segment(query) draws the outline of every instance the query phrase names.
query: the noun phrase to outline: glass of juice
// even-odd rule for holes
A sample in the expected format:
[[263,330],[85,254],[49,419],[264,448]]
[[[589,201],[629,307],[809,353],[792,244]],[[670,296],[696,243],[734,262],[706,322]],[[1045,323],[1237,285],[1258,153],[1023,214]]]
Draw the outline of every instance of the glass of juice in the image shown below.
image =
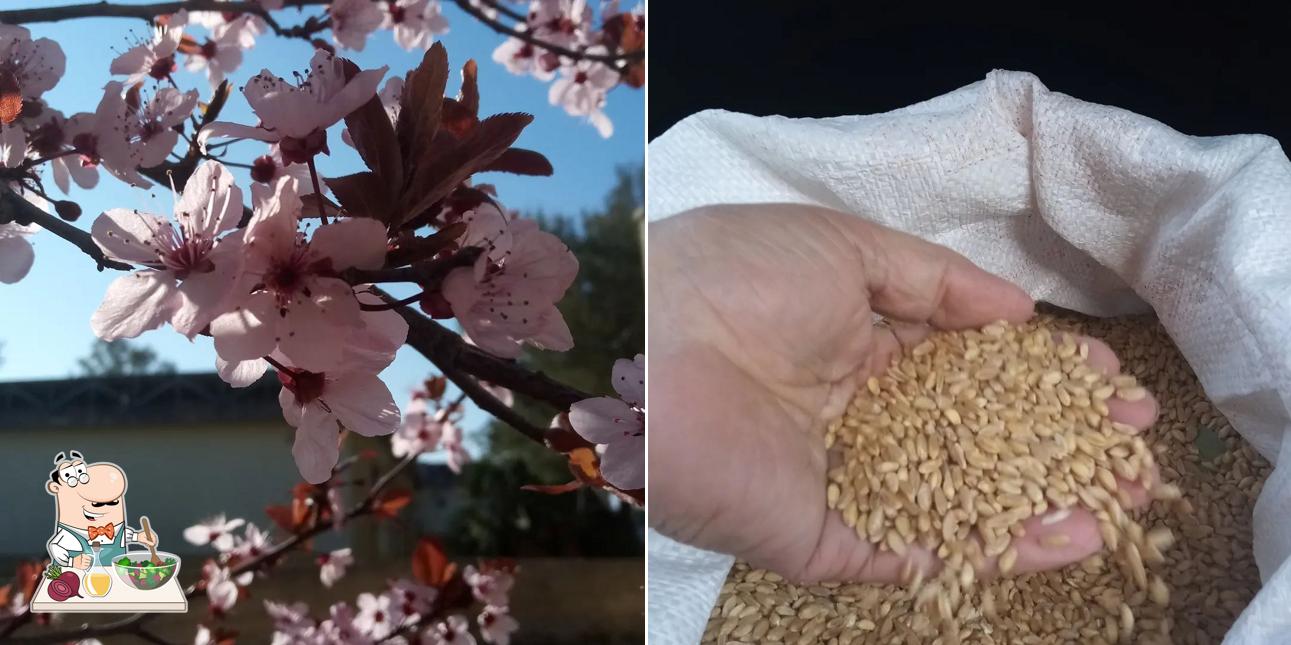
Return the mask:
[[91,597],[103,597],[108,593],[112,585],[112,576],[108,569],[100,560],[100,545],[96,544],[90,546],[94,553],[93,564],[85,576],[86,591]]

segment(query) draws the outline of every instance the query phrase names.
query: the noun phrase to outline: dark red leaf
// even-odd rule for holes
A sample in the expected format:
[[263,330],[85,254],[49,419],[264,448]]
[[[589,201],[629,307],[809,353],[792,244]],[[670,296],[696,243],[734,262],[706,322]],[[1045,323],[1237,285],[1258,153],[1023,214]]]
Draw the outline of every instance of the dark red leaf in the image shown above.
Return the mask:
[[478,117],[480,100],[477,77],[478,73],[476,62],[472,58],[464,64],[462,71],[462,83],[459,93],[458,102],[466,111],[474,117]]
[[465,137],[478,123],[478,118],[455,99],[445,98],[443,102],[441,124],[442,129],[452,133],[458,139]]
[[412,500],[412,495],[410,491],[406,490],[394,490],[383,494],[375,503],[373,513],[379,516],[389,518],[397,517],[399,511],[408,505]]
[[437,540],[430,537],[422,537],[414,548],[412,555],[412,568],[414,577],[423,584],[437,588],[442,588],[452,580],[456,571],[456,565],[450,561]]
[[549,176],[553,174],[554,170],[549,160],[539,152],[521,148],[510,148],[505,151],[492,162],[483,167],[481,171],[494,171],[537,176]]
[[465,223],[460,222],[446,226],[430,236],[405,239],[400,242],[397,248],[388,255],[388,264],[392,266],[400,266],[411,263],[432,258],[443,250],[453,247],[458,239],[464,234],[467,227]]
[[533,484],[520,486],[522,490],[551,495],[555,495],[567,493],[581,488],[586,485],[582,482],[576,479],[566,483],[555,485],[539,485]]
[[345,176],[325,179],[325,182],[341,205],[349,215],[357,217],[370,217],[386,223],[394,211],[389,202],[390,190],[383,184],[383,180],[371,171],[365,171]]
[[447,379],[442,376],[437,376],[426,380],[424,385],[427,398],[437,401],[443,397],[446,391],[447,383]]
[[295,530],[293,526],[290,506],[284,505],[270,505],[265,508],[266,515],[281,529],[289,533],[294,533]]
[[466,179],[495,160],[513,144],[523,130],[533,119],[532,115],[520,113],[506,113],[492,116],[484,120],[456,145],[445,149],[438,146],[426,149],[416,168],[416,173],[409,190],[404,196],[403,205],[404,221],[419,215],[433,204],[444,198]]
[[448,75],[448,63],[446,51],[441,43],[437,42],[425,54],[419,66],[408,74],[400,101],[401,109],[395,132],[402,151],[405,180],[411,175],[414,158],[429,142],[433,141],[439,128],[444,92]]
[[[388,191],[397,191],[402,186],[403,178],[402,157],[394,128],[384,107],[378,97],[374,95],[370,100],[353,112],[345,117],[345,122],[354,146],[368,168],[381,178]],[[347,79],[357,74],[359,69],[352,61],[342,59]]]

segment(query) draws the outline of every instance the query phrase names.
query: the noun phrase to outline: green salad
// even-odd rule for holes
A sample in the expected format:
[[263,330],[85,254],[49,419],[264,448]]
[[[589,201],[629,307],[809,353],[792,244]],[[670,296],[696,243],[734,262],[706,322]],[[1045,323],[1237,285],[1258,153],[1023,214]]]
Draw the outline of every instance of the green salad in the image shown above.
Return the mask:
[[118,574],[127,578],[129,583],[136,588],[143,590],[150,590],[158,588],[168,580],[174,574],[177,563],[174,557],[164,557],[162,564],[155,564],[146,557],[138,561],[132,561],[128,556],[124,556],[115,561]]

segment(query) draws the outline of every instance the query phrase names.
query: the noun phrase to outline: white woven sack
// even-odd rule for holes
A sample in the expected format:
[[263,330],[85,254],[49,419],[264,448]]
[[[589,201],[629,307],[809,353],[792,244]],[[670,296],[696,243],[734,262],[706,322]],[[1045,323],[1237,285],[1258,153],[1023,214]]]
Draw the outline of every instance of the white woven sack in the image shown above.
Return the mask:
[[[710,110],[685,119],[649,145],[648,217],[655,221],[707,203],[808,202],[852,213],[947,246],[1026,289],[1034,297],[1098,317],[1155,310],[1215,404],[1254,447],[1276,465],[1254,509],[1254,549],[1264,585],[1225,638],[1229,644],[1291,643],[1291,442],[1282,441],[1291,426],[1291,165],[1274,138],[1258,135],[1191,138],[1147,117],[1051,92],[1032,74],[995,70],[982,81],[934,99],[885,114],[818,119],[761,118]],[[685,547],[651,531],[648,555],[649,642],[661,645],[697,643],[732,558]]]

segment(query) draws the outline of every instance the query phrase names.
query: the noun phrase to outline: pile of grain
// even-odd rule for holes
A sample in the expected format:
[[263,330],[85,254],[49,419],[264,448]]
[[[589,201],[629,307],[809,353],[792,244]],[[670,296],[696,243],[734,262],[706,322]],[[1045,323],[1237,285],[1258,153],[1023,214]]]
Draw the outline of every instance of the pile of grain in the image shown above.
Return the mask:
[[[1159,325],[1147,318],[1096,321],[1067,315],[1061,318],[1045,317],[1046,324],[1104,339],[1121,357],[1123,372],[1137,377],[1153,390],[1162,408],[1159,422],[1142,435],[1153,450],[1163,479],[1177,484],[1194,508],[1187,516],[1159,504],[1128,516],[1148,526],[1168,526],[1179,540],[1170,552],[1171,565],[1161,571],[1165,586],[1173,591],[1164,607],[1152,602],[1166,600],[1150,585],[1136,584],[1134,572],[1108,565],[1100,555],[1061,571],[997,579],[966,590],[956,614],[964,643],[1137,642],[1217,643],[1259,585],[1250,545],[1250,511],[1270,467],[1241,440],[1205,398],[1198,383]],[[927,643],[929,631],[925,611],[915,611],[913,594],[899,587],[851,584],[789,585],[773,575],[737,564],[713,612],[704,642]],[[837,507],[844,494],[840,489],[833,501]],[[868,521],[856,524],[868,533]]]

